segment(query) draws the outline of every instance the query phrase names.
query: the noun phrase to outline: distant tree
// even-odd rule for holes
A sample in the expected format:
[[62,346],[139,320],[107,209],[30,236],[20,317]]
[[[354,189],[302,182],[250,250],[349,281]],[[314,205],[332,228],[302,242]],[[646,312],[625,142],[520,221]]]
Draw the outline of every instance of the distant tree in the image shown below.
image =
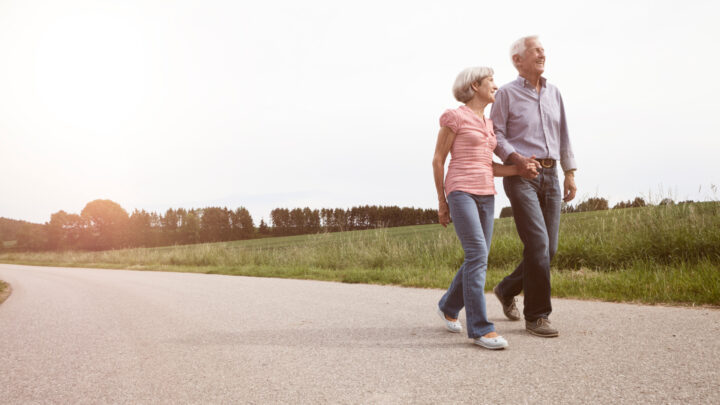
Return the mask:
[[607,199],[594,197],[595,198],[590,198],[582,202],[576,207],[575,212],[582,212],[602,210],[608,210],[608,203]]
[[502,208],[499,216],[500,218],[513,217],[512,208],[511,206],[507,206]]
[[571,213],[576,212],[576,208],[572,205],[564,201],[562,202],[561,203],[561,213]]
[[126,242],[126,234],[129,217],[127,212],[118,204],[110,200],[102,200],[98,199],[88,203],[82,211],[81,215],[86,222],[89,233],[87,242],[85,248],[92,250],[103,250],[123,247]]
[[632,207],[644,207],[647,205],[644,199],[640,197],[636,197],[631,204]]
[[615,209],[622,209],[627,208],[631,206],[631,202],[629,201],[621,201],[617,203],[612,207],[613,211]]
[[81,247],[86,233],[86,224],[84,219],[80,216],[76,214],[69,214],[62,210],[51,215],[51,219],[48,225],[48,249],[54,250],[75,249]]
[[202,210],[200,221],[200,234],[202,242],[211,242],[226,241],[231,239],[231,228],[229,214],[227,208],[213,207],[209,207]]
[[663,206],[668,205],[674,205],[674,201],[670,198],[664,198],[664,199],[660,201],[659,205]]
[[244,239],[248,239],[252,237],[255,231],[252,218],[248,210],[244,207],[240,207],[230,213],[231,224],[232,230],[233,240]]
[[438,210],[434,209],[425,209],[424,212],[424,224],[435,224],[439,223],[438,212]]
[[24,225],[30,222],[20,220],[16,220],[0,217],[0,242],[5,241],[17,241],[17,235],[20,230]]
[[321,223],[322,228],[327,232],[331,232],[335,230],[334,227],[334,221],[333,210],[331,209],[322,208],[320,211]]
[[166,211],[164,216],[160,219],[161,223],[162,235],[162,240],[163,244],[170,245],[178,242],[178,229],[180,222],[180,216],[177,214],[179,213],[171,208]]
[[153,237],[152,232],[153,232],[151,215],[144,210],[138,211],[140,210],[135,209],[129,218],[128,233],[128,241],[130,246],[143,247],[151,246]]
[[290,221],[289,220],[290,229],[290,234],[300,234],[304,233],[304,217],[302,209],[298,208],[295,208],[289,211]]
[[183,209],[178,209],[178,214],[181,218],[181,224],[179,228],[179,242],[186,244],[191,244],[200,242],[200,219],[198,215],[198,211],[194,209],[187,211]]
[[320,214],[318,210],[312,210],[308,207],[304,207],[302,211],[303,211],[304,223],[304,233],[316,233],[320,231],[321,227]]
[[276,208],[271,211],[270,215],[273,227],[273,235],[289,235],[290,229],[290,213],[288,209],[284,208]]
[[37,251],[46,249],[48,245],[48,229],[47,225],[43,225],[25,222],[20,228],[17,233],[17,240],[16,247],[23,250],[28,250]]
[[613,207],[613,209],[632,208],[642,207],[646,206],[644,199],[640,197],[636,197],[633,201],[621,201],[616,204]]
[[264,219],[261,218],[260,225],[259,223],[258,229],[258,233],[261,235],[268,235],[270,234],[270,230],[266,223],[265,223]]

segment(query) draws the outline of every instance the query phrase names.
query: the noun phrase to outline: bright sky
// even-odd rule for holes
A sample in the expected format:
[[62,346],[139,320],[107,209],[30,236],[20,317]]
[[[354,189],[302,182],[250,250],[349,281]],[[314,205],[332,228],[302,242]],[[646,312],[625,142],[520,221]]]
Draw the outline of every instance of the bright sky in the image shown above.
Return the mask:
[[[320,1],[0,0],[0,216],[45,223],[58,210],[79,213],[87,202],[100,198],[114,200],[130,212],[135,208],[164,213],[169,207],[246,206],[257,223],[275,207],[345,207],[368,204],[437,208],[431,163],[441,112],[458,105],[450,90],[456,74],[465,67],[483,65],[495,68],[495,81],[501,85],[517,77],[508,55],[509,45],[521,35],[538,34],[547,52],[546,77],[563,92],[577,165],[578,201],[595,196],[608,198],[611,204],[638,196],[701,200],[720,198],[711,185],[720,185],[720,92],[719,1],[516,1]],[[497,179],[496,213],[509,204]]]

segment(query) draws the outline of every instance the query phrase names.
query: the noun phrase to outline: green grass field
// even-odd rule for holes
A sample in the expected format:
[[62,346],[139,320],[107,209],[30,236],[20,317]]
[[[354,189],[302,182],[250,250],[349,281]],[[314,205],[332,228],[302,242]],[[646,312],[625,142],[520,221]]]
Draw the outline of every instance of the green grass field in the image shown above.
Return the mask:
[[[419,226],[262,239],[223,243],[93,252],[0,253],[0,262],[60,266],[116,268],[327,280],[355,283],[370,283],[446,289],[463,260],[463,252],[451,226],[446,229],[438,225]],[[616,301],[720,306],[720,202],[700,203],[568,214],[562,215],[559,248],[553,263],[552,287],[554,296]],[[496,219],[486,287],[488,291],[516,266],[521,257],[522,245],[515,231],[513,219]]]

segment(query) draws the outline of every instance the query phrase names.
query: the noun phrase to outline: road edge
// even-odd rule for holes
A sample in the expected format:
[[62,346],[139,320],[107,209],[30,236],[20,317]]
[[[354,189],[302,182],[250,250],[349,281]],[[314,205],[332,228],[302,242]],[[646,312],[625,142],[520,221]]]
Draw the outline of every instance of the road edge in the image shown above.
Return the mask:
[[11,285],[8,283],[1,280],[4,283],[5,287],[4,289],[0,290],[0,304],[2,304],[11,295],[12,291]]

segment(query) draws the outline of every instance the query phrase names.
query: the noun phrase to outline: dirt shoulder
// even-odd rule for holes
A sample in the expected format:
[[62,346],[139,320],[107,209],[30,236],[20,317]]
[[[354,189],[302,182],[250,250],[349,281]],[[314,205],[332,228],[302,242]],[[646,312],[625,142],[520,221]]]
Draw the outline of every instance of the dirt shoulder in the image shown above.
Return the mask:
[[10,295],[12,291],[10,284],[0,281],[0,304],[2,304]]

